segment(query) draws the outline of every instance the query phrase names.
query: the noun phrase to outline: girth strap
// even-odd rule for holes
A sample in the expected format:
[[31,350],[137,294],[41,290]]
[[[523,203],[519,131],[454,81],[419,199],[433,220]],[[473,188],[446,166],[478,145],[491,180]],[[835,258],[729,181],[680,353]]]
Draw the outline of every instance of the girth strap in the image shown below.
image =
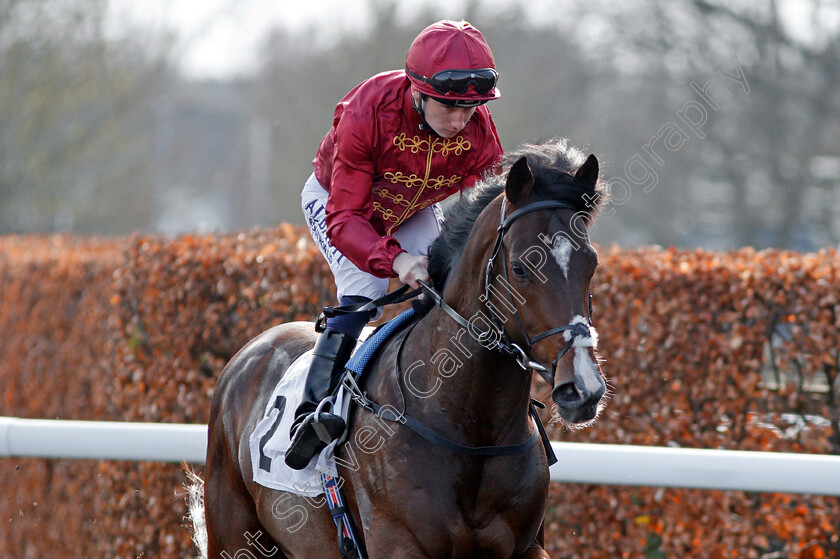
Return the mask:
[[322,472],[320,475],[326,501],[337,530],[337,545],[342,559],[366,559],[356,534],[349,510],[345,503],[341,488],[335,478]]

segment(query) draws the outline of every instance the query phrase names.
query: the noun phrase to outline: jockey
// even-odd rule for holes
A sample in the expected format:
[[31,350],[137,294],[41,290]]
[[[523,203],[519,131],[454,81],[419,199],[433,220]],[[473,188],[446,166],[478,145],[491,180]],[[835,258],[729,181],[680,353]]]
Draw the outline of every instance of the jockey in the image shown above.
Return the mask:
[[[339,305],[371,301],[385,294],[392,276],[416,289],[421,281],[429,280],[427,250],[440,231],[442,215],[437,203],[454,193],[470,187],[501,160],[502,148],[486,102],[500,97],[493,55],[482,34],[469,23],[443,20],[426,27],[413,41],[407,53],[405,69],[380,73],[355,86],[336,106],[332,127],[321,142],[313,162],[314,171],[302,190],[302,207],[311,234],[326,259],[335,278]],[[314,423],[316,406],[337,387],[346,363],[365,324],[374,317],[368,311],[329,318],[316,343],[305,382],[303,402],[297,407],[285,460],[292,469],[304,469],[315,454],[345,430],[342,418],[323,411]]]

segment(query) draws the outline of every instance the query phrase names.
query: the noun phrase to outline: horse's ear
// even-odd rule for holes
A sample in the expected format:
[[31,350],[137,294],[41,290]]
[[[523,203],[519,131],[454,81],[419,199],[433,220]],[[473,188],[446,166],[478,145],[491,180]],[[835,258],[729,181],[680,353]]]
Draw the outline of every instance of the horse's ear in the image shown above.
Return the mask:
[[575,175],[575,179],[584,183],[585,184],[594,186],[598,179],[599,173],[599,162],[594,154],[590,154],[584,163],[579,168]]
[[534,178],[525,156],[520,157],[511,167],[506,180],[505,193],[508,200],[514,204],[518,204],[526,198],[530,191],[534,183]]

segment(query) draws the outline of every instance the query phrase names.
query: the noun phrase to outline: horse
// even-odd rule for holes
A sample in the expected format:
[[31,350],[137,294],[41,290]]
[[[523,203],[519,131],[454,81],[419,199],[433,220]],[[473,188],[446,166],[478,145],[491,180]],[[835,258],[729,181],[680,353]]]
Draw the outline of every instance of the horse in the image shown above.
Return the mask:
[[[366,557],[425,557],[545,559],[544,525],[549,479],[547,449],[533,442],[536,428],[530,412],[532,370],[551,383],[552,413],[569,426],[582,427],[594,422],[604,405],[606,385],[596,353],[597,334],[592,326],[590,284],[598,259],[587,232],[606,196],[595,155],[585,155],[563,138],[523,146],[506,155],[498,172],[487,176],[450,207],[440,235],[429,249],[430,283],[423,312],[385,342],[372,359],[360,383],[368,399],[412,419],[455,447],[486,449],[490,452],[458,453],[443,444],[435,444],[403,425],[354,405],[349,416],[347,441],[335,451],[347,507]],[[248,441],[276,385],[292,362],[314,345],[316,335],[312,322],[292,322],[270,328],[245,345],[223,369],[214,393],[209,424],[204,495],[209,558],[308,557],[340,558],[333,521],[328,508],[315,500],[253,483]],[[519,450],[494,453],[493,448]]]

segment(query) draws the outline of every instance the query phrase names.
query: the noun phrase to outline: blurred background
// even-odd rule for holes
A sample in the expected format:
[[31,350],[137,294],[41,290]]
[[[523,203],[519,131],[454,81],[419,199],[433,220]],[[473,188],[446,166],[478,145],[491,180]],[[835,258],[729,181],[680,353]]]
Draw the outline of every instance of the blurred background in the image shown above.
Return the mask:
[[306,2],[209,0],[3,0],[0,4],[0,234],[68,231],[76,234],[125,235],[135,231],[167,233],[226,231],[303,222],[298,197],[319,141],[330,125],[334,106],[349,89],[378,71],[401,68],[411,39],[426,25],[441,18],[467,19],[483,31],[496,56],[503,96],[491,106],[505,149],[546,137],[563,136],[598,156],[614,197],[593,234],[597,242],[627,246],[650,244],[725,249],[747,246],[810,250],[840,244],[840,4],[835,0],[462,0],[310,0]]

